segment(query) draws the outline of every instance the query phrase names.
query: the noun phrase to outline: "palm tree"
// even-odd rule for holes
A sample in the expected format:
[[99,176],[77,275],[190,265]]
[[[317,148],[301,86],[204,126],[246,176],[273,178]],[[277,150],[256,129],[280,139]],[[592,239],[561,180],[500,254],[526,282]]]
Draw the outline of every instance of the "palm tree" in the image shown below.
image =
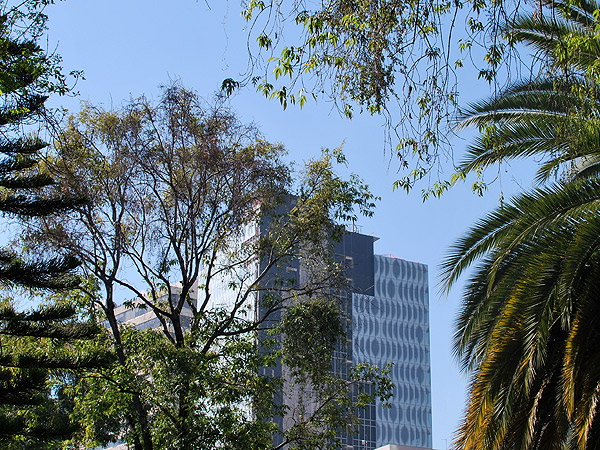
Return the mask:
[[548,159],[538,170],[538,182],[545,182],[562,166],[569,165],[575,168],[582,166],[582,160],[590,167],[591,155],[600,155],[600,94],[598,83],[598,70],[600,66],[600,40],[596,35],[596,22],[594,17],[600,5],[596,1],[576,0],[544,1],[551,13],[544,15],[535,14],[518,18],[506,26],[506,37],[512,43],[521,42],[534,48],[534,60],[545,62],[548,75],[531,80],[521,80],[495,96],[472,105],[462,113],[459,128],[475,126],[486,131],[469,148],[467,155],[460,165],[461,169],[468,172],[510,159],[541,156]]
[[[507,26],[508,38],[532,45],[558,75],[517,83],[496,97],[471,106],[463,116],[462,126],[478,125],[485,132],[470,148],[461,167],[466,173],[508,159],[538,156],[545,158],[538,171],[537,180],[550,185],[516,197],[479,222],[455,244],[443,264],[443,277],[448,290],[468,267],[475,266],[465,291],[463,303],[457,321],[454,347],[463,369],[471,374],[469,397],[464,418],[456,439],[455,447],[467,449],[593,449],[600,446],[598,416],[600,409],[600,327],[596,319],[600,313],[600,181],[597,177],[600,158],[599,87],[591,81],[600,53],[600,41],[595,35],[594,13],[600,8],[596,2],[584,2],[574,5],[559,1],[550,4],[550,18],[535,16],[521,18]],[[563,179],[554,183],[549,182],[553,173],[563,173]]]
[[472,372],[470,391],[466,414],[457,438],[457,447],[472,449],[519,448],[560,448],[567,443],[582,449],[596,447],[587,443],[598,408],[593,400],[600,385],[600,328],[595,317],[600,317],[600,303],[596,301],[600,286],[600,179],[589,179],[555,186],[519,196],[481,221],[456,243],[445,264],[447,280],[455,279],[476,260],[480,260],[467,286],[457,325],[454,344],[463,368]]

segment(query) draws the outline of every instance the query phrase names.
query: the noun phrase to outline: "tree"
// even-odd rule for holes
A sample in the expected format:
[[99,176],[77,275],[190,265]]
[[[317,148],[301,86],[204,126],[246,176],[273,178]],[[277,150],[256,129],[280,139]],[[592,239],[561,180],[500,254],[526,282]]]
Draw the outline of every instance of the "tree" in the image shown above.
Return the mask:
[[266,97],[280,101],[283,107],[297,103],[301,108],[307,101],[327,96],[347,118],[362,112],[385,117],[386,140],[399,160],[399,166],[409,172],[395,184],[408,190],[419,180],[431,173],[431,169],[440,163],[440,156],[448,156],[459,92],[457,73],[466,61],[471,61],[481,78],[500,86],[509,81],[517,59],[510,59],[516,49],[503,40],[501,24],[521,11],[529,11],[529,6],[518,2],[385,0],[270,1],[252,0],[245,3],[243,15],[250,25],[249,48],[252,63],[247,78],[238,80],[226,79],[222,87],[227,93],[246,83],[251,83]]
[[[598,438],[596,391],[600,385],[598,374],[598,327],[593,318],[597,316],[598,225],[597,122],[596,84],[592,78],[597,44],[594,15],[599,5],[589,2],[574,5],[556,2],[551,5],[557,15],[520,18],[508,26],[509,36],[532,44],[547,56],[557,70],[555,77],[519,83],[492,99],[475,105],[466,113],[465,124],[478,124],[486,133],[475,143],[462,166],[464,171],[471,171],[505,159],[535,156],[546,157],[538,172],[538,180],[545,184],[562,166],[564,179],[513,199],[475,225],[452,249],[444,264],[444,276],[448,289],[468,267],[477,264],[467,286],[455,336],[455,350],[464,369],[472,373],[467,409],[457,436],[456,448],[597,448]],[[576,53],[564,50],[575,38],[581,43]]]
[[[26,448],[51,445],[66,439],[76,430],[76,424],[71,421],[65,399],[60,392],[52,392],[48,381],[62,373],[99,364],[99,355],[76,351],[78,341],[97,335],[97,325],[77,320],[77,308],[67,304],[50,304],[27,311],[17,310],[12,297],[18,297],[17,287],[34,292],[62,291],[74,289],[80,282],[73,272],[79,261],[70,255],[43,259],[28,260],[14,251],[6,248],[0,251],[0,282],[7,295],[0,303],[0,441],[5,448]],[[0,211],[14,217],[59,217],[63,212],[81,204],[80,198],[60,194],[54,188],[54,181],[38,164],[39,152],[48,145],[39,138],[34,126],[42,127],[48,122],[44,102],[51,91],[65,91],[64,79],[60,74],[56,58],[46,54],[36,43],[44,27],[43,2],[32,1],[13,7],[4,1],[0,5],[0,150],[5,156],[0,162]]]
[[[79,441],[92,446],[122,438],[139,448],[200,448],[231,447],[270,448],[275,427],[271,419],[283,411],[275,401],[280,381],[260,371],[289,356],[274,342],[271,346],[268,331],[293,311],[294,298],[335,309],[331,296],[343,280],[342,271],[331,259],[331,241],[344,231],[335,220],[351,220],[357,210],[370,214],[374,199],[359,179],[343,180],[332,171],[334,161],[344,161],[339,151],[327,153],[321,159],[309,162],[304,177],[297,180],[298,189],[292,189],[291,169],[281,162],[283,147],[265,142],[254,127],[240,124],[223,106],[207,107],[195,93],[175,85],[166,88],[156,105],[144,98],[132,102],[120,111],[108,112],[89,106],[72,119],[55,146],[56,153],[50,167],[68,193],[90,199],[66,220],[40,220],[29,236],[51,236],[53,249],[76,254],[83,262],[84,273],[97,288],[88,290],[108,326],[119,363],[108,369],[87,374],[77,388],[76,411],[86,427]],[[337,427],[346,426],[354,417],[354,408],[346,401],[353,386],[335,379],[322,368],[307,380],[325,386],[317,399],[327,406],[292,429],[283,430],[285,443],[310,443],[315,449],[328,444]],[[137,330],[119,323],[116,293],[117,287],[126,288],[133,297],[129,305],[150,312],[158,329]],[[354,386],[364,380],[386,389],[385,380],[374,372],[359,368]],[[294,280],[285,269],[292,261],[301,260],[303,276]],[[226,307],[213,301],[219,289],[231,300]],[[268,233],[259,236],[255,230],[269,222]],[[324,317],[314,317],[323,308],[309,309],[317,323]],[[323,352],[319,357],[326,361],[330,354]],[[292,193],[298,200],[289,205]],[[253,316],[260,304],[261,314]]]
[[580,448],[596,446],[595,438],[586,443],[587,435],[593,436],[593,420],[596,410],[589,402],[593,395],[591,391],[598,381],[594,374],[597,354],[596,327],[592,320],[597,262],[596,227],[598,180],[561,185],[521,195],[483,220],[457,243],[447,261],[447,278],[453,278],[473,261],[482,258],[467,286],[455,336],[455,348],[464,369],[472,373],[466,414],[458,434],[457,448],[493,448],[510,445],[520,448],[541,448],[549,441],[558,446],[579,442]]

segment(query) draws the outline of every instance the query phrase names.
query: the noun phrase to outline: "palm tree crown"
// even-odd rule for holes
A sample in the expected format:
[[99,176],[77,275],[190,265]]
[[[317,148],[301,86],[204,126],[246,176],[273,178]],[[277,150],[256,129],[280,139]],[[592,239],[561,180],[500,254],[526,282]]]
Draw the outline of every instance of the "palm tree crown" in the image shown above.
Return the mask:
[[[600,165],[599,87],[594,78],[594,70],[600,55],[600,41],[596,34],[595,14],[600,7],[597,3],[583,1],[575,5],[560,1],[548,3],[550,15],[522,17],[506,26],[508,39],[532,45],[540,58],[545,58],[553,75],[517,83],[491,99],[473,105],[463,113],[461,126],[477,126],[485,132],[471,146],[461,166],[465,173],[509,159],[536,157],[543,159],[537,174],[537,181],[546,185],[516,197],[478,222],[451,249],[442,267],[445,284],[448,290],[466,269],[473,267],[457,320],[454,347],[462,368],[471,374],[467,408],[454,445],[462,449],[593,449],[600,446],[600,426],[597,418],[600,407],[600,326],[596,318],[600,316],[600,180],[597,176]],[[556,173],[562,174],[562,180],[551,181]]]
[[543,157],[546,161],[541,164],[537,176],[539,182],[546,182],[562,167],[578,169],[596,159],[600,153],[600,87],[595,73],[600,65],[600,40],[596,35],[596,24],[594,15],[599,6],[596,2],[582,2],[578,4],[560,0],[546,3],[550,9],[550,15],[521,16],[506,26],[506,36],[512,43],[521,42],[530,46],[535,50],[535,59],[546,61],[549,75],[517,82],[494,97],[472,104],[461,113],[459,128],[477,126],[485,132],[473,142],[460,166],[467,173],[506,160],[528,157]]

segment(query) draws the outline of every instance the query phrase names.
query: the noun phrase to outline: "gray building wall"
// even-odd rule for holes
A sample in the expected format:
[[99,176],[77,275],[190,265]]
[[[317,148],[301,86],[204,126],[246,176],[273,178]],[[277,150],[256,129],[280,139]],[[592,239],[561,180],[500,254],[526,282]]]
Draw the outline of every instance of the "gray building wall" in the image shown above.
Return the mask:
[[373,250],[374,237],[348,232],[336,249],[337,260],[346,265],[350,288],[348,292],[340,295],[345,298],[347,327],[347,340],[334,356],[333,371],[346,376],[350,366],[365,362],[380,367],[391,366],[390,376],[395,386],[389,407],[384,407],[379,401],[359,413],[360,421],[358,433],[350,436],[342,436],[342,448],[369,450],[389,444],[428,448],[432,447],[431,378],[430,369],[429,302],[428,269],[426,265],[388,256],[374,255]]
[[[374,237],[348,231],[335,247],[335,255],[337,262],[344,265],[349,288],[335,293],[342,307],[345,322],[346,336],[339,341],[333,356],[332,371],[342,378],[349,378],[350,367],[365,362],[382,368],[391,365],[390,376],[395,386],[388,408],[377,402],[358,412],[360,422],[356,433],[340,432],[341,448],[345,450],[372,450],[385,445],[397,445],[424,448],[432,448],[431,376],[430,370],[429,302],[428,269],[426,265],[389,256],[375,255],[373,249]],[[271,372],[276,376],[283,376],[284,382],[283,402],[293,411],[295,403],[302,395],[286,382],[287,370],[278,365]],[[288,276],[301,276],[303,265],[295,262],[290,265],[291,271]],[[291,415],[286,418],[274,418],[281,428],[292,424],[295,420]],[[305,411],[311,410],[310,395],[303,395],[308,403],[299,408]],[[369,390],[370,386],[363,385],[362,390]],[[275,443],[280,443],[280,438],[275,437]]]

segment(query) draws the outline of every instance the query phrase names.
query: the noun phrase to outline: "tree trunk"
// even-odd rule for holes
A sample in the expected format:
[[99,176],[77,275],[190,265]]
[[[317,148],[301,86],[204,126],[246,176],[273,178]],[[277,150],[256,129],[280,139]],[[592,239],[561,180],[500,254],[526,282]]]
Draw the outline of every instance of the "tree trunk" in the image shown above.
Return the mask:
[[[105,283],[106,295],[106,315],[114,338],[115,348],[118,360],[121,365],[126,366],[127,358],[122,342],[119,326],[114,313],[115,305],[114,305],[112,284]],[[133,393],[133,406],[136,413],[140,428],[143,445],[140,442],[139,436],[135,435],[134,450],[153,450],[153,445],[148,424],[147,412],[145,410],[139,394]],[[135,434],[136,424],[134,418],[127,414],[127,419],[128,425]]]

